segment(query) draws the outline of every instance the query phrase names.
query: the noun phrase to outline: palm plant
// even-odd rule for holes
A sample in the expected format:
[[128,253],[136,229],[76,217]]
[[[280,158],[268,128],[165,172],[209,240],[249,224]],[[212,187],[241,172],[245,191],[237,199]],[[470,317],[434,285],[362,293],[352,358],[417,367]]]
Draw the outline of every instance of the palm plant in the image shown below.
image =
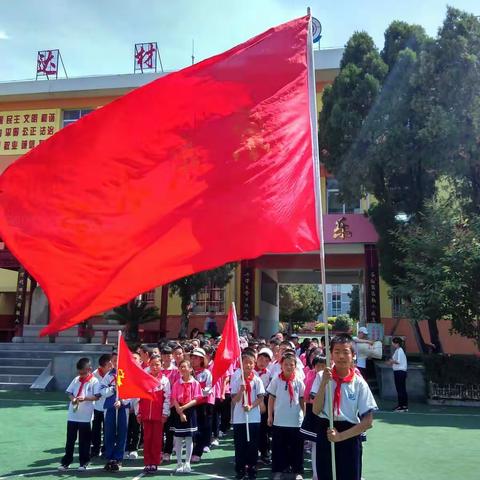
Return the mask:
[[136,297],[127,303],[114,308],[111,312],[105,314],[104,317],[108,320],[113,320],[126,327],[126,340],[130,342],[137,342],[139,334],[139,325],[160,319],[158,308]]

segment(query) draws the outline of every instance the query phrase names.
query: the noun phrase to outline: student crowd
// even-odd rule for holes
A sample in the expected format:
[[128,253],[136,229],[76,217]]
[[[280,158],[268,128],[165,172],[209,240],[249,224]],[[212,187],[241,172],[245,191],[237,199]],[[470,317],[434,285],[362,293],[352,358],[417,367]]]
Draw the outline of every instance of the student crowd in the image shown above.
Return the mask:
[[[144,474],[155,474],[160,464],[170,463],[174,452],[177,464],[176,473],[189,473],[212,448],[216,446],[232,427],[235,450],[235,479],[256,479],[258,461],[271,467],[273,480],[303,478],[305,455],[311,455],[314,480],[328,480],[332,479],[331,442],[335,443],[337,480],[360,480],[362,467],[362,443],[366,437],[364,432],[371,427],[377,405],[367,383],[355,363],[355,344],[366,340],[344,334],[332,338],[329,342],[333,368],[326,368],[325,347],[321,340],[305,339],[301,345],[296,334],[286,340],[281,332],[269,340],[241,338],[242,357],[216,384],[212,386],[212,369],[218,339],[196,338],[186,341],[167,341],[154,348],[142,344],[132,353],[138,363],[159,381],[151,399],[117,400],[116,353],[102,355],[94,372],[88,358],[81,358],[77,364],[78,373],[66,390],[70,400],[68,412],[66,448],[58,470],[67,471],[73,460],[74,448],[78,436],[80,471],[86,470],[91,459],[101,455],[106,461],[104,470],[117,473],[125,459],[137,459],[139,450],[143,445]],[[330,383],[332,389],[334,428],[330,428],[328,417],[327,388]],[[406,392],[402,391],[401,402],[396,410],[407,410]],[[391,362],[398,367],[404,359],[396,353]]]

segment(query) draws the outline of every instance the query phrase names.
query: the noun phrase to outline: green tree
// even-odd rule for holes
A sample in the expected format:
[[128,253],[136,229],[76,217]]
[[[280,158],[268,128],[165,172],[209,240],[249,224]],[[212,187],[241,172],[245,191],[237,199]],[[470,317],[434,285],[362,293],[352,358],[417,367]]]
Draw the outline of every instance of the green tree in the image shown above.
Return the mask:
[[359,285],[353,285],[352,290],[348,295],[350,299],[350,303],[348,315],[355,321],[358,322],[360,319],[360,290]]
[[300,285],[280,285],[279,291],[280,321],[289,323],[289,331],[293,332],[294,328],[302,326],[305,322],[315,322],[322,311],[323,306],[322,295],[317,285]]
[[230,263],[215,269],[205,271],[174,281],[169,284],[170,296],[177,294],[181,300],[181,322],[179,334],[179,338],[186,338],[188,334],[189,321],[192,305],[192,297],[197,294],[203,289],[210,285],[214,285],[219,288],[223,287],[231,280],[236,264]]
[[150,305],[146,302],[138,298],[136,298],[124,304],[114,308],[113,311],[106,313],[104,316],[106,320],[112,320],[116,321],[121,325],[125,325],[126,329],[126,340],[130,342],[137,342],[139,338],[139,325],[157,320],[159,319],[159,312],[157,307]]

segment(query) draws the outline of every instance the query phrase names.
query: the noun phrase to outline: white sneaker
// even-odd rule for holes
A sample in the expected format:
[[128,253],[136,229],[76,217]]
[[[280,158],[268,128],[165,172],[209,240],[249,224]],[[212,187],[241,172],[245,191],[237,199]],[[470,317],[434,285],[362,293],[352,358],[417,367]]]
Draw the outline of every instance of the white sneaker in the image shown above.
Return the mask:
[[130,452],[124,452],[123,459],[125,460],[130,458]]
[[77,469],[77,471],[82,472],[87,470],[87,465],[80,465]]
[[215,438],[211,443],[211,446],[218,447],[219,445],[219,440]]
[[138,459],[138,452],[136,451],[131,451],[129,455],[129,459],[136,460],[134,459]]
[[66,472],[68,470],[68,466],[62,465],[61,465],[57,467],[57,470],[61,472]]
[[169,462],[170,460],[170,454],[166,453],[167,454],[163,454],[162,459],[165,462]]
[[184,473],[184,465],[182,464],[178,464],[176,469],[175,472],[178,473]]
[[210,449],[207,445],[205,448],[204,446],[203,452],[206,453],[210,453]]
[[183,472],[186,473],[190,473],[192,471],[190,463],[185,463],[183,468]]

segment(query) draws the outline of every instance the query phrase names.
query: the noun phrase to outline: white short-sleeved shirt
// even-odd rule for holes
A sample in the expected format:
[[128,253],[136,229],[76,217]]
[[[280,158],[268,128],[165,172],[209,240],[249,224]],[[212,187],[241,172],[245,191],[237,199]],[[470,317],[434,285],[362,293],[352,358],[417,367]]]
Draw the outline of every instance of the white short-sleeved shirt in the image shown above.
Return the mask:
[[300,427],[303,420],[303,411],[300,405],[300,400],[304,395],[305,386],[303,382],[296,377],[293,381],[294,395],[293,399],[291,402],[287,383],[279,378],[279,374],[278,376],[273,377],[266,391],[275,398],[274,416],[273,423],[275,426],[288,427]]
[[[94,409],[94,401],[84,401],[79,403],[78,404],[78,408],[74,409],[72,402],[69,403],[67,419],[71,421],[84,423],[91,422]],[[93,397],[97,392],[98,381],[94,375],[90,380],[83,385],[81,396],[86,397]],[[78,396],[81,383],[77,375],[66,389],[66,393],[74,396],[74,397]]]
[[[103,379],[98,369],[97,369],[93,371],[93,375],[94,375],[98,382],[95,387],[95,395],[102,395],[101,394],[101,383]],[[104,410],[104,406],[105,398],[101,396],[99,398],[99,399],[94,402],[94,409],[103,412]]]
[[[265,395],[265,391],[263,383],[258,375],[254,375],[253,379],[251,382],[251,399],[252,403],[261,395]],[[246,423],[246,419],[245,412],[243,408],[243,401],[235,403],[233,410],[232,421],[233,424],[242,424]],[[260,423],[261,419],[260,408],[258,405],[248,413],[248,423]],[[235,380],[231,384],[231,395],[233,396],[237,394],[242,383],[241,376],[237,376]]]
[[[297,378],[303,382],[305,378],[304,368],[305,368],[303,364],[300,359],[296,356],[296,365],[295,374],[296,378]],[[280,376],[281,370],[281,365],[280,363],[276,363],[272,365],[270,369],[272,378],[278,377],[279,374]]]
[[403,349],[400,347],[396,349],[393,355],[392,359],[397,362],[399,362],[398,364],[394,363],[391,368],[395,371],[407,371],[408,366],[407,363],[407,359]]
[[[340,413],[337,414],[336,408],[334,412],[334,421],[347,421],[353,424],[360,423],[362,416],[372,411],[378,410],[378,407],[367,383],[360,375],[355,374],[354,379],[349,383],[342,383],[341,390]],[[311,395],[315,396],[319,390],[323,372],[319,372],[316,377],[312,387]],[[327,411],[327,390],[325,391],[324,410],[318,415],[322,418],[328,418]],[[336,382],[332,380],[332,396],[336,387]]]
[[262,382],[265,389],[266,390],[271,380],[272,376],[270,371],[267,367],[265,373],[263,373],[259,371],[255,371],[255,374],[258,375]]
[[360,354],[359,355],[359,351],[358,344],[361,342],[358,342],[358,337],[353,337],[355,350],[356,354],[356,363],[359,368],[366,368],[366,363],[367,357]]

